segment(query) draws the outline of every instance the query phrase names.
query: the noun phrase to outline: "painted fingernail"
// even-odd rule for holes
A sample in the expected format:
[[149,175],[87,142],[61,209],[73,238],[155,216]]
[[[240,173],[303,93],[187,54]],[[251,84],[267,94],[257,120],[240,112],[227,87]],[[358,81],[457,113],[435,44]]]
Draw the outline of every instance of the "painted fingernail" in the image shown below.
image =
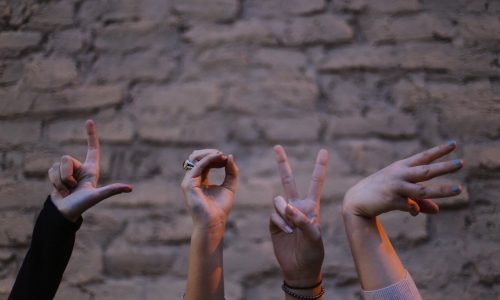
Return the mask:
[[462,166],[462,160],[458,159],[454,160],[453,161],[453,162],[457,167]]
[[449,140],[447,143],[449,147],[454,147],[456,144],[457,143],[453,140]]
[[293,229],[288,225],[285,225],[285,232],[290,234],[293,233]]
[[460,187],[456,185],[454,186],[453,186],[452,190],[454,193],[458,193],[460,191]]

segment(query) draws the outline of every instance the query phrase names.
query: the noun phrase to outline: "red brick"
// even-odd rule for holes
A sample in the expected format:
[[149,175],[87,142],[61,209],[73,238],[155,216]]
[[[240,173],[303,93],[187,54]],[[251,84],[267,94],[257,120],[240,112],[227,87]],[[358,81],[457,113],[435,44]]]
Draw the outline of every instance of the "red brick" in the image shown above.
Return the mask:
[[25,80],[30,87],[38,89],[51,89],[63,87],[75,82],[78,77],[78,73],[75,62],[69,58],[65,57],[50,57],[46,58],[39,56],[25,65]]
[[253,17],[278,17],[285,16],[304,15],[324,10],[325,6],[325,0],[312,0],[308,1],[294,0],[251,0],[249,1],[245,1],[243,10],[246,15]]

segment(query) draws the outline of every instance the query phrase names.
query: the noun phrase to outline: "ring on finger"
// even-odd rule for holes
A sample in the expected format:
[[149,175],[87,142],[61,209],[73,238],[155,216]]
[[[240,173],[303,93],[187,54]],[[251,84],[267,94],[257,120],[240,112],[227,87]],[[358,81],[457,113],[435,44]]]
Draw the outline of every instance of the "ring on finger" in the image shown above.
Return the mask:
[[195,165],[195,163],[191,160],[188,159],[184,161],[182,166],[185,171],[188,171],[192,169]]

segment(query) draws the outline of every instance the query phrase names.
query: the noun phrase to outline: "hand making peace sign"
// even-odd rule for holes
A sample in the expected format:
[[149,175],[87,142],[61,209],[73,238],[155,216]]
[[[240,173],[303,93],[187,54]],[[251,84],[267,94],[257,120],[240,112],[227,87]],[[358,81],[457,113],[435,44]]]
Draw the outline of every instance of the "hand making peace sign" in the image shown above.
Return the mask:
[[292,171],[284,148],[278,145],[274,147],[275,157],[278,164],[280,175],[286,198],[279,196],[274,199],[275,212],[271,214],[270,230],[275,254],[283,272],[285,282],[291,286],[302,287],[310,287],[316,285],[321,279],[321,269],[324,257],[324,249],[320,227],[320,199],[326,172],[326,167],[328,159],[328,152],[323,149],[319,151],[314,168],[308,193],[305,198],[301,198],[297,190]]
[[76,159],[68,155],[64,155],[58,163],[54,163],[48,172],[49,178],[54,188],[51,194],[52,201],[61,213],[68,219],[72,221],[76,221],[84,211],[105,199],[120,193],[127,193],[132,191],[132,187],[128,184],[116,183],[97,188],[100,170],[100,147],[95,125],[92,120],[88,120],[85,125],[86,129],[88,146],[86,158],[83,164]]

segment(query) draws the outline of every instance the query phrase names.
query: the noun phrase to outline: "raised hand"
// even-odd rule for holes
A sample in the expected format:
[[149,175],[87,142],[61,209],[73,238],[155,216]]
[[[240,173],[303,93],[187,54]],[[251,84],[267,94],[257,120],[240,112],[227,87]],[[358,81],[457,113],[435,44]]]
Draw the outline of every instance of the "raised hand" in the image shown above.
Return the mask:
[[274,147],[275,157],[278,164],[279,171],[286,198],[279,196],[274,199],[275,212],[271,214],[270,229],[275,255],[281,267],[285,281],[288,285],[296,287],[313,287],[321,281],[321,269],[324,257],[324,249],[320,227],[320,199],[326,172],[326,167],[328,159],[328,152],[323,149],[319,151],[314,168],[308,193],[305,198],[301,198],[297,190],[291,167],[284,148],[278,145]]
[[54,164],[48,171],[49,178],[54,188],[51,193],[51,197],[54,204],[65,217],[72,221],[76,221],[84,211],[105,199],[121,193],[127,193],[132,191],[132,187],[128,184],[116,183],[97,188],[100,170],[100,147],[95,125],[92,120],[88,120],[85,125],[87,134],[87,139],[88,145],[86,158],[84,164],[69,155],[63,156],[59,162]]
[[438,146],[405,159],[396,162],[364,179],[358,183],[347,192],[344,202],[344,210],[359,216],[371,218],[388,211],[397,210],[406,211],[413,215],[417,215],[421,212],[433,214],[439,211],[438,205],[430,199],[448,197],[460,194],[462,188],[458,185],[439,184],[433,185],[423,183],[431,179],[462,169],[463,161],[458,159],[444,162],[432,163],[434,161],[446,155],[456,149],[456,142],[450,142],[443,145]]
[[[226,156],[220,151],[213,149],[196,150],[189,156],[189,160],[196,162],[195,166],[187,172],[182,182],[181,186],[185,196],[186,203],[191,213],[193,220],[195,226],[199,226],[207,228],[226,224],[227,217],[232,208],[235,193],[237,187],[239,171],[232,155]],[[225,168],[225,179],[221,185],[211,185],[208,180],[208,175],[211,168]]]

